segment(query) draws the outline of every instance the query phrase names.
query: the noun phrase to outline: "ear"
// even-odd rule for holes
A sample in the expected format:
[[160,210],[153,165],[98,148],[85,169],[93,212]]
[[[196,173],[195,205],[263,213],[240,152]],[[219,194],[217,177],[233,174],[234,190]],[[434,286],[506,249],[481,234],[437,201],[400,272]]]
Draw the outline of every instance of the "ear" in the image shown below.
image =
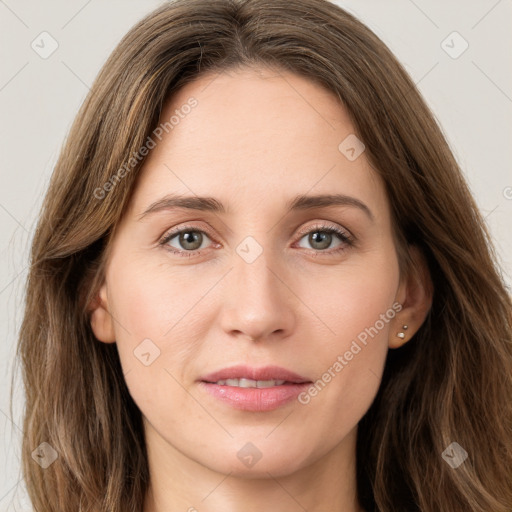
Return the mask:
[[433,287],[427,262],[425,257],[418,247],[414,246],[409,246],[409,251],[411,258],[411,264],[406,275],[402,276],[398,291],[397,290],[396,301],[402,305],[402,309],[397,313],[390,331],[389,340],[389,348],[398,348],[411,339],[419,329],[423,323],[432,305],[433,291]]
[[107,286],[105,281],[101,286],[98,292],[92,301],[89,306],[91,327],[97,339],[105,343],[114,343],[116,340],[113,319],[109,311],[108,302]]

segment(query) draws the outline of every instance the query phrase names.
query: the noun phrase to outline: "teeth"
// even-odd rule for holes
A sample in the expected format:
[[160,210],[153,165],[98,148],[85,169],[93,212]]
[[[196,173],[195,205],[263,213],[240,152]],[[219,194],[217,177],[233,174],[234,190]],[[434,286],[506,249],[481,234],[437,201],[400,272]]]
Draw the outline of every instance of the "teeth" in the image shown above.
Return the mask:
[[238,379],[232,379],[220,380],[215,383],[218,385],[223,385],[235,387],[246,388],[268,388],[282,385],[286,382],[283,380],[257,380],[259,381],[243,378]]

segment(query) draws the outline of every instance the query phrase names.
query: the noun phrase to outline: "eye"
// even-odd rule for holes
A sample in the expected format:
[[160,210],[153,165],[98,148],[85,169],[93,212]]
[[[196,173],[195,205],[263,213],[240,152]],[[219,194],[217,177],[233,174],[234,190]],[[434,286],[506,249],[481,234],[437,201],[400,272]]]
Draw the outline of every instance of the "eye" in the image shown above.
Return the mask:
[[345,250],[349,246],[353,245],[353,241],[351,235],[347,232],[337,227],[320,224],[313,227],[313,229],[309,229],[306,233],[300,240],[306,238],[312,249],[318,252],[327,252],[325,249],[328,249],[336,238],[340,241],[335,250],[328,252],[329,254],[336,253]]
[[178,255],[186,257],[200,254],[200,249],[206,248],[203,244],[205,240],[210,238],[206,232],[193,227],[186,227],[168,233],[160,240],[159,244],[165,246]]
[[[338,227],[322,224],[314,226],[307,231],[303,232],[299,242],[306,237],[311,249],[317,253],[322,253],[331,254],[340,252],[346,249],[353,244],[353,237],[346,231]],[[182,257],[189,257],[201,254],[201,250],[206,248],[206,240],[211,238],[204,230],[200,230],[193,226],[185,226],[180,229],[172,231],[164,235],[158,244]],[[333,251],[326,251],[336,239],[338,237],[339,243]]]

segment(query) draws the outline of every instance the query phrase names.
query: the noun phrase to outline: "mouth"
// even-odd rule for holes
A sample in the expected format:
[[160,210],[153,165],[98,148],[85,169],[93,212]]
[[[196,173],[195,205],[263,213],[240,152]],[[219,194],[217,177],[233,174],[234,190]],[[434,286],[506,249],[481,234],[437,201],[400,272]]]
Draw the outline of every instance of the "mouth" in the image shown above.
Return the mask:
[[245,366],[235,366],[212,373],[199,379],[199,383],[202,389],[212,397],[233,408],[246,411],[259,412],[271,411],[284,406],[292,401],[312,383],[310,380],[286,369],[275,366],[269,366],[261,368],[253,368]]
[[213,382],[210,384],[216,384],[222,386],[227,386],[243,388],[256,388],[261,389],[284,385],[285,383],[290,384],[289,382],[282,380],[256,380],[245,378],[237,378],[233,379],[219,380],[217,382]]

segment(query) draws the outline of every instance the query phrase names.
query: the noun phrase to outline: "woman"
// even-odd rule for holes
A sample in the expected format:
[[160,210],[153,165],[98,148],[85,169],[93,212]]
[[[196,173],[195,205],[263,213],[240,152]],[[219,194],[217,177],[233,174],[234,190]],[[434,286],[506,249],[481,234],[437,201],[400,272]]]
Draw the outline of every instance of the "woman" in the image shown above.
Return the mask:
[[74,123],[51,180],[32,247],[25,314],[19,342],[27,399],[23,460],[29,495],[37,511],[291,510],[374,511],[512,511],[512,383],[511,306],[484,223],[444,137],[410,78],[381,40],[351,15],[325,0],[272,0],[234,1],[178,0],[153,11],[127,34],[104,65]]

